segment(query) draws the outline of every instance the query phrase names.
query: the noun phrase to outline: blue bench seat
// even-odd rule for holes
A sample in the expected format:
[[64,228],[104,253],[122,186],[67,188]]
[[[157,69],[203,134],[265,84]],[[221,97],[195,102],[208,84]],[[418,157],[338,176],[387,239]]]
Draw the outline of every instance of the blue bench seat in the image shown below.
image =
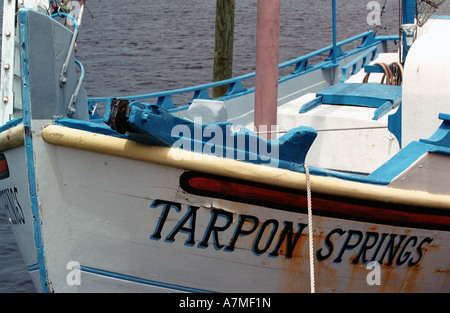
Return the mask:
[[401,86],[396,86],[380,84],[364,83],[338,83],[316,93],[316,98],[303,105],[299,113],[305,113],[313,109],[322,104],[343,105],[376,108],[374,115],[373,120],[377,120],[391,110],[395,108],[401,103],[402,91]]

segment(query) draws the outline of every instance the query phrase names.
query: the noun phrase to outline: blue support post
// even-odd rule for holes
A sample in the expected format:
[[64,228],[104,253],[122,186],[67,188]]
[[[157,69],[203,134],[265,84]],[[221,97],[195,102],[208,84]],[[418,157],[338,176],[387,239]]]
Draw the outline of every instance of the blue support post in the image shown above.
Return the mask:
[[333,33],[333,55],[332,53],[333,60],[332,60],[334,65],[337,65],[337,38],[336,19],[336,0],[332,0],[332,15]]
[[403,24],[414,24],[415,22],[415,6],[416,0],[403,0],[403,6],[402,4],[403,12]]
[[333,41],[332,48],[329,55],[327,59],[327,61],[331,61],[328,65],[323,67],[324,69],[327,68],[337,67],[339,64],[337,60],[340,57],[344,55],[344,53],[341,48],[337,43],[337,39],[336,20],[336,0],[332,0],[332,25],[333,31],[332,29],[333,35],[332,33]]
[[[402,13],[403,17],[402,22],[404,24],[413,24],[415,23],[416,5],[416,0],[402,0]],[[410,47],[407,43],[404,35],[402,39],[403,44],[402,63],[404,63],[405,59]]]

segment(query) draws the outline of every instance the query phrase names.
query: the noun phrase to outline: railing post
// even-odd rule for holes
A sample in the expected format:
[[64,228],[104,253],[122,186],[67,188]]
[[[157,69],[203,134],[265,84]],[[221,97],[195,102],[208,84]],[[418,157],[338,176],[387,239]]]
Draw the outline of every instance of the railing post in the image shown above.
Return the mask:
[[332,0],[332,14],[333,42],[333,47],[332,60],[334,65],[337,65],[337,35],[336,16],[336,0]]

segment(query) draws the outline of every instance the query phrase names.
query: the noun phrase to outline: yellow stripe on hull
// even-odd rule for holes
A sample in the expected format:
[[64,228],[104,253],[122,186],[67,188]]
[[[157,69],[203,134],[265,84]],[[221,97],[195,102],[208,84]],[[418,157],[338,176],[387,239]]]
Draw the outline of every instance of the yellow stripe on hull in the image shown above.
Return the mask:
[[[306,191],[306,174],[281,169],[196,153],[180,149],[164,147],[152,146],[130,140],[65,127],[57,125],[50,125],[45,128],[42,133],[44,139],[47,143],[104,154],[184,169],[249,181],[298,190]],[[388,203],[446,209],[450,209],[450,196],[433,194],[422,191],[406,190],[349,181],[330,177],[312,176],[311,181],[312,192],[359,199],[378,201]]]

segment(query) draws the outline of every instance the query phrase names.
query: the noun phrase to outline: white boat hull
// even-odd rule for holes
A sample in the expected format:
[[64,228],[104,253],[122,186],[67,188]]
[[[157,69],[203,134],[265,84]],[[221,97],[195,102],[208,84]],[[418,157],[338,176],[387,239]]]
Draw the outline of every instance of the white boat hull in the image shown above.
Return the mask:
[[[18,16],[21,69],[21,95],[23,118],[2,126],[0,133],[0,195],[36,289],[45,292],[289,292],[334,292],[449,292],[450,218],[450,196],[442,181],[447,180],[450,115],[444,114],[436,137],[400,149],[398,138],[390,134],[401,130],[393,110],[399,103],[402,93],[376,100],[361,109],[361,86],[365,95],[378,95],[386,90],[383,86],[352,85],[343,95],[346,101],[323,102],[327,94],[301,104],[294,98],[329,87],[354,62],[373,60],[383,41],[365,33],[361,46],[348,55],[343,54],[338,68],[328,58],[318,66],[310,67],[307,59],[298,59],[294,75],[280,83],[282,94],[280,116],[294,128],[311,118],[310,124],[323,133],[305,164],[307,152],[316,135],[315,129],[299,128],[270,148],[281,147],[280,164],[272,167],[256,162],[248,162],[175,148],[164,129],[189,122],[170,122],[169,111],[143,103],[119,105],[110,98],[102,101],[107,103],[106,122],[100,122],[88,112],[86,104],[97,104],[97,100],[89,100],[81,87],[83,67],[79,78],[70,48],[75,36],[48,17],[30,10],[20,10]],[[252,93],[237,87],[231,103],[221,103],[236,114],[228,119],[236,123],[245,120],[254,113],[242,105],[243,112],[230,109],[245,102]],[[212,140],[195,137],[195,126],[194,138],[182,137],[211,149]],[[312,191],[312,216],[308,214],[308,191]],[[341,122],[354,110],[354,119],[344,126]],[[313,158],[318,163],[311,174],[306,170]],[[172,103],[166,96],[158,96],[158,104]],[[422,171],[422,159],[434,165]],[[262,156],[248,147],[240,152]],[[291,90],[298,82],[302,80],[301,90]],[[354,137],[347,137],[343,131],[354,132]],[[313,246],[308,240],[312,234]]]
[[0,183],[1,188],[0,192],[1,206],[5,211],[17,242],[25,264],[38,291],[41,291],[39,272],[37,267],[38,261],[36,245],[34,235],[34,216],[31,210],[30,194],[27,171],[24,146],[6,151],[4,155],[8,163],[8,170],[10,174],[9,178],[2,179]]
[[[302,208],[297,211],[282,205],[275,209],[259,205],[193,194],[189,186],[189,175],[195,176],[186,162],[180,161],[180,166],[176,167],[46,143],[40,135],[33,139],[40,218],[46,274],[49,291],[62,292],[175,292],[310,292],[310,272],[308,234],[308,216]],[[317,292],[448,292],[450,288],[447,278],[450,235],[447,231],[404,227],[319,215],[315,212],[313,219],[315,266],[315,288]],[[27,248],[31,233],[29,229],[16,227],[15,232],[21,246]],[[6,154],[11,171],[23,163],[23,157],[11,158]],[[375,268],[367,267],[371,260],[382,264],[379,272],[374,272]],[[25,215],[30,216],[30,205],[20,203]],[[16,148],[9,153],[24,153],[24,148]],[[82,137],[78,142],[91,146]],[[53,132],[53,138],[65,137]],[[313,213],[317,203],[313,197]],[[142,149],[153,148],[138,144]],[[40,134],[37,127],[34,134]]]

